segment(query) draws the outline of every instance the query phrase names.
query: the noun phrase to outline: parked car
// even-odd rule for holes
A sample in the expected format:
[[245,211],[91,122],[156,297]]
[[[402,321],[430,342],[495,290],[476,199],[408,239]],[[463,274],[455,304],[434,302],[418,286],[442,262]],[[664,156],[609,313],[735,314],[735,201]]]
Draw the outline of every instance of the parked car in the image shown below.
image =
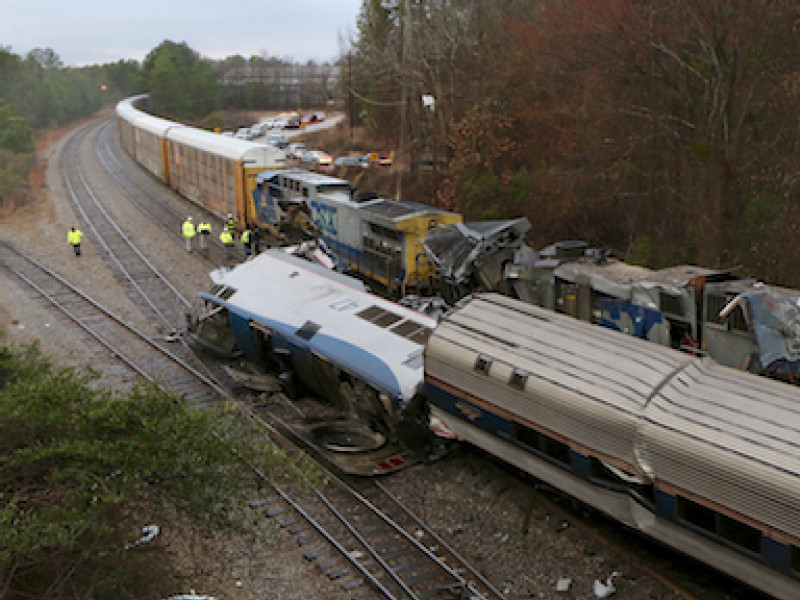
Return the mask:
[[314,123],[321,122],[325,120],[325,115],[321,112],[314,112],[304,117],[303,121],[308,124]]
[[363,156],[341,156],[336,158],[333,164],[337,167],[359,167],[364,168],[369,167],[369,159],[367,154]]
[[301,123],[300,119],[296,118],[291,118],[286,121],[286,122],[283,127],[285,129],[298,129],[301,127]]
[[243,127],[238,129],[235,135],[236,138],[240,139],[249,140],[253,138],[252,133],[249,127]]
[[288,148],[289,142],[283,135],[280,130],[271,130],[267,137],[267,141],[268,143],[282,149]]
[[290,143],[286,148],[286,158],[295,159],[300,159],[307,150],[307,146],[303,143]]
[[376,162],[378,166],[392,166],[393,164],[393,157],[388,155],[381,155]]
[[320,150],[309,150],[304,153],[301,159],[304,163],[308,163],[316,167],[324,167],[332,165],[333,160],[331,156],[325,152]]

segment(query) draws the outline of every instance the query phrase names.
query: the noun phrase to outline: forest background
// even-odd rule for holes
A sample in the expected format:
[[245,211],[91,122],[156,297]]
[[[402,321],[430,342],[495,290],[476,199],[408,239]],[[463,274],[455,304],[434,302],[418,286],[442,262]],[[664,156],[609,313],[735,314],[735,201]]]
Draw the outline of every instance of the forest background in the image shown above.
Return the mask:
[[[800,276],[792,266],[799,259],[798,120],[800,113],[800,6],[781,0],[364,0],[353,38],[342,42],[342,53],[335,65],[295,65],[265,56],[210,61],[185,45],[165,41],[140,64],[130,61],[80,69],[62,68],[53,50],[35,51],[25,59],[0,50],[0,195],[18,170],[8,157],[32,146],[18,130],[25,124],[36,133],[134,93],[148,91],[158,114],[217,127],[221,108],[276,108],[275,86],[286,84],[286,72],[324,88],[323,102],[339,102],[353,126],[396,150],[404,198],[459,211],[470,221],[528,216],[532,224],[528,242],[536,248],[561,239],[583,239],[634,263],[659,267],[688,262],[714,268],[742,264],[748,273],[773,283],[800,288]],[[338,145],[348,143],[345,129]],[[283,69],[282,78],[266,77]]]

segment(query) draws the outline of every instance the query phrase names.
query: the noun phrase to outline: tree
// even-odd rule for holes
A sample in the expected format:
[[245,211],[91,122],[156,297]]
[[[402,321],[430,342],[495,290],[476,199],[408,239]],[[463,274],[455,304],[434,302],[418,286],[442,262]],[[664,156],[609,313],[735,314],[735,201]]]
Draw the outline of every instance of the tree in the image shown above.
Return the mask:
[[0,97],[0,149],[5,149],[17,153],[32,153],[35,148],[35,144],[32,132],[25,119],[14,113],[13,107]]
[[42,356],[36,344],[20,350],[8,347],[0,348],[0,494],[3,500],[0,512],[0,598],[87,598],[156,597],[169,573],[169,558],[156,552],[140,553],[126,549],[126,543],[139,539],[142,524],[157,522],[169,508],[205,527],[236,526],[237,505],[252,488],[251,472],[240,462],[250,460],[280,468],[281,455],[264,442],[263,432],[255,430],[250,419],[240,418],[236,409],[193,409],[177,399],[149,387],[141,387],[124,396],[93,386],[96,374],[55,367]]

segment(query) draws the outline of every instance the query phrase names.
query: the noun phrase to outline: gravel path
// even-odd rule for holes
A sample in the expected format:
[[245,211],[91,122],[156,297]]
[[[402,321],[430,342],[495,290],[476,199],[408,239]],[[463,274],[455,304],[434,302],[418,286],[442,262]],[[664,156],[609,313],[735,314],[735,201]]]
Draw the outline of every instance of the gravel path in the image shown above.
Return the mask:
[[[668,588],[631,557],[610,551],[596,532],[540,502],[524,482],[472,452],[460,451],[433,465],[412,467],[384,481],[385,485],[410,506],[512,599],[542,598],[584,600],[594,599],[593,581],[618,571],[616,599],[675,600],[688,597]],[[193,589],[223,599],[344,599],[350,597],[303,559],[301,550],[291,536],[268,527],[269,547],[248,538],[219,537],[205,532],[191,532],[167,523],[158,539],[180,567],[185,590],[165,590],[165,596]],[[141,328],[150,327],[149,320],[127,299],[90,239],[84,238],[84,255],[76,259],[66,241],[66,231],[78,221],[64,192],[57,160],[67,138],[63,137],[41,153],[49,162],[45,187],[35,200],[0,219],[0,235],[54,268],[60,275],[89,291],[115,311],[134,319]],[[17,281],[0,274],[0,323],[10,339],[20,343],[40,338],[44,350],[56,363],[93,367],[105,373],[101,383],[112,388],[129,385],[109,357],[92,350],[43,303],[28,301],[28,291]],[[208,287],[208,269],[201,259],[182,250],[178,235],[172,237],[142,217],[99,168],[94,166],[88,176],[97,194],[121,222],[132,239],[143,240],[142,249],[189,299]],[[200,212],[153,180],[152,189],[196,216]],[[96,163],[92,146],[85,142],[82,152],[89,163]],[[736,598],[708,590],[697,598],[709,599]]]

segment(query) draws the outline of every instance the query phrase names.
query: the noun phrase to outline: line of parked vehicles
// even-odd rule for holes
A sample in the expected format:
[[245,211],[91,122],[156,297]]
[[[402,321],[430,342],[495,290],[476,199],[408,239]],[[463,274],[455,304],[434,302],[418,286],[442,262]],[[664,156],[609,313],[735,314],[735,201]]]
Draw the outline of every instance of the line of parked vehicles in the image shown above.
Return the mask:
[[243,127],[234,132],[229,131],[224,134],[240,139],[250,141],[265,137],[267,144],[274,146],[284,151],[287,159],[297,161],[308,168],[325,170],[335,167],[349,167],[368,168],[372,166],[388,167],[393,165],[393,156],[389,154],[370,153],[342,156],[335,158],[323,150],[319,149],[309,149],[305,143],[299,142],[292,143],[284,134],[284,130],[300,128],[307,124],[320,122],[326,120],[323,112],[314,112],[302,118],[296,115],[287,118],[281,117],[270,117],[249,127]]

